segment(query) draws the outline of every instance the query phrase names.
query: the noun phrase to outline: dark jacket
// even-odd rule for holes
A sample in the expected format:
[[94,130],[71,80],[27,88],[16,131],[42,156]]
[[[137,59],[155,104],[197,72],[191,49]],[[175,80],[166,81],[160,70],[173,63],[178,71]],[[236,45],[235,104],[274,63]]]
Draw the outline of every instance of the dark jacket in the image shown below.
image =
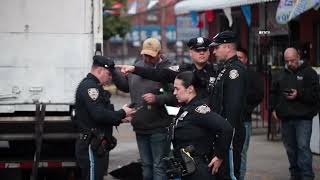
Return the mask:
[[[297,119],[312,120],[314,115],[317,113],[316,105],[319,100],[318,94],[319,86],[319,78],[315,70],[314,70],[309,66],[304,63],[295,71],[292,71],[286,68],[281,71],[273,80],[271,93],[272,109],[276,111],[278,117],[283,120],[292,119]],[[298,91],[298,95],[296,99],[292,100],[287,100],[284,91],[286,89],[295,89]]]
[[[221,159],[225,159],[229,148],[231,143],[232,135],[232,128],[230,124],[222,117],[216,113],[210,110],[207,104],[204,103],[199,97],[195,97],[187,104],[181,107],[179,112],[177,116],[173,132],[173,145],[175,150],[179,150],[180,148],[184,148],[191,145],[195,148],[195,153],[199,155],[205,155],[214,154]],[[213,141],[214,143],[214,149],[213,146]]]
[[[171,122],[171,119],[168,115],[164,107],[164,104],[168,104],[171,100],[175,102],[176,98],[171,94],[162,94],[160,91],[161,88],[164,88],[164,84],[146,79],[143,78],[134,74],[129,74],[126,78],[119,72],[115,71],[113,74],[113,81],[116,86],[121,90],[125,92],[130,92],[131,99],[131,103],[135,103],[135,108],[139,109],[135,114],[133,119],[131,122],[135,132],[142,134],[150,134],[158,132],[164,132]],[[142,60],[135,62],[135,66],[142,67],[155,68],[159,68],[165,66],[167,66],[171,63],[168,61],[162,61],[155,66],[157,67],[153,67],[150,65],[145,64]],[[156,95],[156,104],[148,104],[143,100],[142,96],[147,93],[152,93]]]
[[255,107],[257,107],[262,100],[264,95],[263,79],[261,74],[257,72],[251,67],[247,67],[247,78],[248,76],[247,83],[247,97],[246,101],[247,103],[244,121],[249,122],[253,121],[252,120],[251,115]]
[[114,125],[118,125],[121,123],[121,119],[125,118],[126,114],[125,114],[124,110],[114,111],[114,106],[110,102],[110,98],[111,94],[107,91],[103,89],[101,85],[99,84],[99,80],[93,75],[90,73],[81,81],[76,91],[75,103],[75,107],[76,115],[74,121],[79,131],[83,133],[93,128],[98,129],[99,132],[104,133],[104,136],[111,137],[112,133],[112,129]]

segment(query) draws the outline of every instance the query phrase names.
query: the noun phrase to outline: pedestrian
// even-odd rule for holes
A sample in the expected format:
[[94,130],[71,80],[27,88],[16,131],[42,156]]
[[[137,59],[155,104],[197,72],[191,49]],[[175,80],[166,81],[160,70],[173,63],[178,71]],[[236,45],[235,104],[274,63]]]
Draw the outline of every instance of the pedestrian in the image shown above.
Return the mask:
[[312,167],[312,153],[310,147],[310,142],[312,130],[312,118],[316,115],[317,111],[315,104],[318,104],[319,99],[317,90],[319,90],[319,78],[315,70],[301,60],[298,50],[293,47],[288,47],[284,53],[285,67],[274,79],[272,89],[272,115],[275,120],[281,120],[281,130],[282,138],[287,154],[290,166],[289,167],[290,175],[292,180],[310,180],[314,179],[314,173]]
[[174,65],[166,68],[159,68],[157,69],[138,66],[122,65],[117,65],[123,73],[127,73],[131,72],[145,78],[155,81],[169,83],[173,83],[176,76],[181,72],[187,71],[191,71],[195,73],[199,78],[203,84],[203,85],[199,92],[199,96],[206,99],[210,96],[212,88],[213,82],[214,82],[216,73],[215,68],[212,64],[208,62],[209,56],[210,55],[209,46],[211,44],[211,40],[207,38],[201,37],[195,37],[197,38],[192,38],[188,41],[187,45],[189,48],[189,53],[193,63],[191,64]]
[[[175,158],[178,159],[185,154],[193,160],[188,161],[186,166],[196,165],[196,168],[193,168],[193,172],[186,172],[188,175],[182,176],[182,180],[215,180],[216,178],[215,174],[221,169],[220,166],[225,159],[231,143],[232,135],[232,128],[229,122],[219,115],[211,110],[209,106],[197,94],[200,82],[199,81],[193,72],[185,71],[176,76],[174,83],[174,94],[179,102],[182,106],[176,118],[173,128],[172,140],[173,144]],[[181,158],[179,162],[185,162]]]
[[[161,83],[146,79],[134,74],[128,74],[126,78],[120,72],[114,71],[113,80],[117,88],[125,92],[130,92],[131,101],[136,109],[138,109],[131,123],[136,134],[136,138],[139,152],[142,164],[143,176],[143,180],[163,180],[167,179],[165,165],[162,159],[168,156],[170,151],[170,139],[167,134],[167,130],[172,121],[172,117],[168,115],[164,106],[166,104],[176,103],[175,97],[170,92],[166,83]],[[152,38],[148,38],[143,42],[143,46],[141,51],[142,59],[137,61],[134,65],[137,67],[145,67],[154,69],[163,68],[172,64],[167,60],[161,58],[161,45],[158,39]],[[166,93],[161,93],[162,89],[166,89]]]
[[247,96],[246,100],[247,106],[246,106],[244,122],[245,132],[245,139],[243,147],[241,156],[240,175],[239,180],[244,180],[245,178],[247,163],[247,152],[249,147],[250,139],[252,132],[252,114],[253,110],[257,107],[262,100],[264,95],[263,82],[263,80],[261,74],[255,71],[253,68],[249,67],[249,62],[246,49],[241,48],[237,48],[237,56],[240,61],[247,66],[247,84],[248,82],[247,89]]
[[214,48],[213,53],[215,56],[218,63],[222,65],[214,84],[214,95],[210,98],[214,101],[213,106],[215,112],[216,112],[229,121],[234,130],[234,134],[231,148],[230,149],[229,159],[224,162],[224,173],[219,174],[220,179],[239,179],[240,173],[241,156],[245,135],[245,130],[243,124],[246,103],[247,85],[247,77],[245,65],[238,60],[236,52],[236,45],[237,37],[235,33],[231,31],[223,31],[214,36],[211,46]]
[[113,126],[117,126],[121,123],[130,121],[132,116],[135,112],[135,110],[125,105],[120,110],[115,111],[113,106],[110,102],[110,93],[101,87],[111,81],[112,77],[111,72],[114,67],[114,62],[111,60],[103,56],[94,56],[91,70],[78,86],[75,97],[75,117],[72,122],[77,126],[77,130],[80,135],[76,142],[75,149],[76,147],[76,157],[81,170],[81,180],[103,180],[103,177],[108,167],[108,159],[109,151],[116,146],[116,140],[112,135]]

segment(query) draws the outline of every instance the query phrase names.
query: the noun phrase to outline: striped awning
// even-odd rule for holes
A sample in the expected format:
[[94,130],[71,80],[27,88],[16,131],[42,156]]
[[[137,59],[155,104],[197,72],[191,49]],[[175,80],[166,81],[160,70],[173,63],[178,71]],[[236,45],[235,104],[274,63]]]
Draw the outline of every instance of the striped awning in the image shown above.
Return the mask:
[[185,0],[180,2],[175,5],[175,14],[177,15],[189,13],[191,11],[203,11],[210,10],[221,9],[229,7],[233,7],[251,4],[267,2],[271,1],[275,1],[273,0]]

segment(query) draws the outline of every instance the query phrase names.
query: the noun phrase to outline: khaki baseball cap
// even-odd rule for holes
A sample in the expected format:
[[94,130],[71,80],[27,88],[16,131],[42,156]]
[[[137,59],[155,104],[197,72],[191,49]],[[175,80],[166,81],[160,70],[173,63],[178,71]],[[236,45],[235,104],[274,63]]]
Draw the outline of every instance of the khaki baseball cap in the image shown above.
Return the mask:
[[149,55],[153,57],[154,57],[159,53],[161,49],[161,45],[158,39],[154,38],[150,38],[146,39],[143,43],[142,52],[141,50],[141,55]]

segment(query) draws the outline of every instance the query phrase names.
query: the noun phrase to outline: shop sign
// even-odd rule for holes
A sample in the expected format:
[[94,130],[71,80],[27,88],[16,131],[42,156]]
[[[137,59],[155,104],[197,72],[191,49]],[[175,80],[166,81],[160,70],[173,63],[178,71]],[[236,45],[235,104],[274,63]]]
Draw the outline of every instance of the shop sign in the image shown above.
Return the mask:
[[294,4],[296,0],[280,0],[277,10],[276,15],[276,19],[277,23],[282,24],[286,24],[288,22],[292,9],[293,11],[294,5]]

